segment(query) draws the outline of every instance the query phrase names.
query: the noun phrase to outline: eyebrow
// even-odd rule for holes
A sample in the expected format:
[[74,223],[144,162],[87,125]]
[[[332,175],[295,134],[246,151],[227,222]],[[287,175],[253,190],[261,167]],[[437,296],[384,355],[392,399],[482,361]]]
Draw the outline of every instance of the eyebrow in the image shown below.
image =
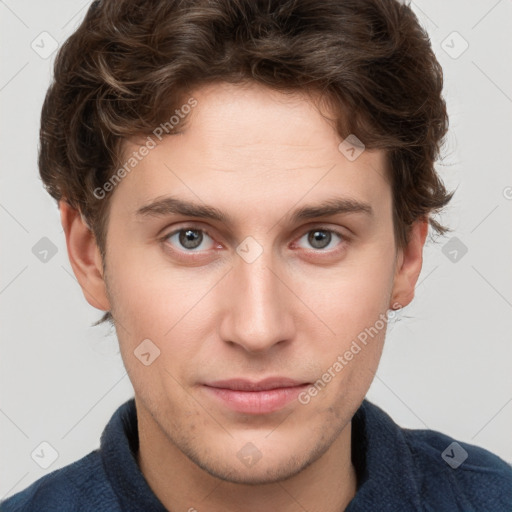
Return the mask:
[[[232,223],[232,219],[222,211],[212,206],[199,204],[187,201],[170,196],[166,196],[155,200],[147,205],[143,206],[136,211],[136,216],[141,217],[152,216],[157,217],[175,214],[213,220],[226,223]],[[301,207],[295,210],[291,216],[291,222],[294,223],[304,220],[320,217],[332,216],[338,214],[361,213],[369,216],[373,216],[374,212],[370,204],[349,198],[335,197],[326,200],[319,204],[307,205]]]

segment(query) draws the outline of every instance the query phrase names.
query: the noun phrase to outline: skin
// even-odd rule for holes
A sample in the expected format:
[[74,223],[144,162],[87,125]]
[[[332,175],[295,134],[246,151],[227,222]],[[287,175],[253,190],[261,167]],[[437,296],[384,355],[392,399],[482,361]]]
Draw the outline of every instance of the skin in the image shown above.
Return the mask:
[[[368,149],[351,162],[337,149],[341,139],[310,98],[300,94],[284,95],[255,84],[246,86],[223,84],[205,85],[192,93],[199,103],[188,116],[184,133],[164,138],[114,189],[107,235],[106,274],[93,235],[77,211],[61,201],[61,215],[70,261],[87,301],[97,309],[113,312],[122,356],[135,391],[140,443],[138,462],[151,488],[169,510],[265,512],[272,508],[284,512],[300,510],[331,512],[343,510],[356,493],[356,475],[350,459],[351,419],[367,393],[379,363],[386,331],[384,326],[306,405],[294,400],[277,412],[255,415],[234,412],[212,398],[202,383],[239,377],[257,381],[270,376],[283,376],[310,383],[316,382],[349,349],[353,340],[396,304],[406,306],[412,299],[422,263],[422,252],[428,227],[424,219],[413,224],[408,246],[399,250],[395,244],[392,217],[392,192],[385,175],[384,152]],[[197,203],[214,206],[233,218],[231,224],[179,215],[137,217],[137,209],[168,194]],[[319,204],[336,195],[371,204],[373,215],[352,212],[289,223],[290,213],[301,205]],[[191,250],[181,244],[177,235],[161,238],[183,228],[206,230],[199,248]],[[160,355],[147,367],[133,353],[145,338],[159,348]],[[262,254],[249,264],[235,250],[250,235],[262,248]],[[262,456],[254,465],[243,464],[236,454],[251,442]],[[313,245],[308,235],[318,229],[338,231],[324,247]],[[126,155],[140,147],[132,142],[126,144]]]

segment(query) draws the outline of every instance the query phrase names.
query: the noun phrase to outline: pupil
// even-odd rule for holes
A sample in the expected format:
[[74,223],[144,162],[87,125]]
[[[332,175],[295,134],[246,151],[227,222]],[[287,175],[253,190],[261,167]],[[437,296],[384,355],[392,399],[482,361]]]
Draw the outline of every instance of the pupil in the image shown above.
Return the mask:
[[193,249],[199,246],[202,240],[202,234],[197,230],[181,230],[179,238],[181,243],[185,248]]
[[323,248],[329,245],[331,238],[331,234],[325,231],[316,230],[318,231],[311,232],[309,237],[309,241],[313,247],[318,248]]

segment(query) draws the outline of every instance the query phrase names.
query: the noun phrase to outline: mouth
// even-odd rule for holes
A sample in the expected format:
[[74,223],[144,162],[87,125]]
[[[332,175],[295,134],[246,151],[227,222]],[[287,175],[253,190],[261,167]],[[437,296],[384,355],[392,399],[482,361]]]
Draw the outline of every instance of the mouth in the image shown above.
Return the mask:
[[211,382],[203,385],[204,390],[213,400],[230,409],[241,413],[258,415],[271,413],[280,410],[297,398],[300,393],[312,384],[306,383],[283,377],[276,378],[269,378],[259,381],[252,381],[245,379],[234,379]]

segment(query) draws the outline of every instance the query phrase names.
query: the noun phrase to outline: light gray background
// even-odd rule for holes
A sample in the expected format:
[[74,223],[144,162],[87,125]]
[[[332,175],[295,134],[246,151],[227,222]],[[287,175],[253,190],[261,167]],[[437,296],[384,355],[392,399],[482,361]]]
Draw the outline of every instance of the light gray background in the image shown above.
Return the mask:
[[[445,72],[445,93],[450,115],[450,132],[439,169],[448,188],[459,187],[447,214],[441,218],[455,229],[448,237],[428,244],[415,300],[389,328],[384,354],[368,398],[385,409],[402,427],[437,429],[457,439],[485,447],[512,463],[512,271],[511,214],[512,208],[511,141],[512,127],[511,35],[512,1],[418,0],[411,5],[430,35],[434,49]],[[1,443],[0,498],[16,493],[46,473],[77,460],[99,446],[100,433],[116,408],[134,394],[118,352],[116,337],[105,327],[88,327],[101,316],[85,300],[70,268],[56,204],[43,189],[36,168],[40,109],[48,85],[54,54],[44,59],[30,47],[37,44],[40,52],[51,48],[48,33],[60,44],[76,28],[90,2],[76,0],[28,1],[0,0],[1,67],[0,86],[1,171],[0,220],[2,231],[0,258],[1,391],[0,414]],[[30,455],[47,441],[59,454],[48,470],[40,467]],[[49,237],[58,252],[44,264],[31,250],[42,237]],[[467,254],[450,252],[442,247],[455,235],[467,248]],[[459,56],[465,39],[470,46]],[[47,459],[52,452],[43,446]]]

